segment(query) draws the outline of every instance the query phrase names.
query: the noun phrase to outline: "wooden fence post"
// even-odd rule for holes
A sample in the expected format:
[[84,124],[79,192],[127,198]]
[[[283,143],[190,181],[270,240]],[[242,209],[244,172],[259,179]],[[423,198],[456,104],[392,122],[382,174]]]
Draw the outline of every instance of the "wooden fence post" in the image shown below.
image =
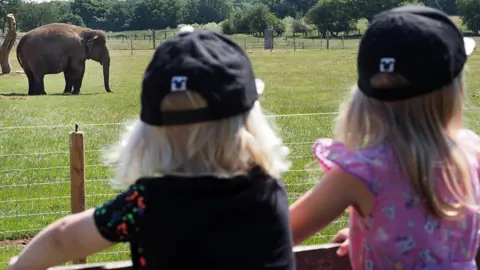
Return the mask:
[[154,51],[156,48],[156,34],[154,28],[152,31],[153,48]]
[[[85,161],[84,140],[84,136],[83,132],[78,132],[78,124],[75,124],[75,131],[69,134],[70,148],[70,170],[71,192],[71,208],[72,214],[82,212],[86,210],[86,200],[85,177]],[[80,264],[87,263],[87,258],[79,258],[73,261],[73,264]]]
[[320,49],[323,49],[323,36],[319,31],[320,43]]
[[133,49],[134,51],[133,43],[133,39],[130,39],[130,45],[131,55],[133,55]]
[[326,49],[329,50],[330,48],[330,34],[327,30],[326,32]]
[[293,32],[293,50],[296,51],[296,34],[297,33]]

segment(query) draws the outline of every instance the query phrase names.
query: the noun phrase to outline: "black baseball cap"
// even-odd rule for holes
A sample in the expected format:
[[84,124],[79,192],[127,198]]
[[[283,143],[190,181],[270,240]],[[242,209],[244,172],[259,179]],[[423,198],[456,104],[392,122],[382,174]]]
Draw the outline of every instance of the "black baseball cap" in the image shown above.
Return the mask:
[[[469,55],[474,51],[476,44],[472,38],[464,38],[462,33],[448,15],[439,10],[430,7],[410,5],[387,10],[377,15],[371,23],[361,41],[357,59],[358,81],[359,88],[366,96],[380,100],[389,101],[404,100],[429,93],[451,83],[462,71]],[[408,80],[409,86],[391,89],[376,89],[371,86],[371,79],[380,72],[395,73],[401,75]]]
[[[142,83],[140,120],[148,124],[158,126],[179,125],[196,123],[217,120],[234,116],[249,111],[263,91],[263,81],[255,78],[250,60],[238,44],[223,34],[210,30],[194,29],[190,26],[185,26],[180,30],[178,35],[170,38],[164,42],[156,49],[153,57],[146,70]],[[173,111],[161,111],[161,102],[169,93],[187,90],[195,92],[207,101],[207,107],[198,109]]]

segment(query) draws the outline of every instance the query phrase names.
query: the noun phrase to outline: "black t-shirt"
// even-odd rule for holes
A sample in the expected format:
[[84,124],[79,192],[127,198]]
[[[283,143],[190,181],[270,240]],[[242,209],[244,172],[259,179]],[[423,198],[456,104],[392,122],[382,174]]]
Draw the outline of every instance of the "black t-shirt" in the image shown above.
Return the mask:
[[96,225],[103,237],[111,242],[129,242],[134,269],[151,270],[201,269],[218,270],[295,270],[292,238],[289,225],[288,199],[282,182],[266,175],[257,167],[247,176],[240,176],[229,179],[224,179],[207,176],[199,177],[189,177],[167,176],[155,178],[141,178],[125,192],[95,210],[94,216]]

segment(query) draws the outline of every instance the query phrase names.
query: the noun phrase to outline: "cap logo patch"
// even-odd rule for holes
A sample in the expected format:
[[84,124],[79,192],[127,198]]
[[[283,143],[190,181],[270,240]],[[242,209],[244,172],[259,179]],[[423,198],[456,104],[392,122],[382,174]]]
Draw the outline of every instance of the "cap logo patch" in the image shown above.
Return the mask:
[[380,61],[380,72],[387,72],[389,73],[394,72],[395,68],[395,58],[381,58]]
[[173,76],[171,80],[171,91],[175,92],[176,91],[186,91],[187,89],[187,83],[188,77],[184,76]]

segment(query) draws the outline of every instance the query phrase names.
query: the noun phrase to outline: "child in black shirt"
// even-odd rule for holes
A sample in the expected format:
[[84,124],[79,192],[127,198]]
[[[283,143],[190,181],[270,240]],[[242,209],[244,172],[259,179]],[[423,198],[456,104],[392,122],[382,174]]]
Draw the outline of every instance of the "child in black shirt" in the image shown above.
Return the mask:
[[114,184],[129,188],[114,199],[94,209],[65,217],[47,227],[28,244],[19,256],[13,259],[8,269],[43,269],[100,251],[120,242],[130,242],[133,269],[164,270],[184,269],[235,270],[294,270],[292,242],[289,226],[288,199],[279,175],[291,166],[286,159],[288,151],[267,122],[257,99],[263,88],[262,82],[254,78],[250,61],[239,46],[224,35],[205,30],[186,31],[166,41],[158,47],[146,71],[142,87],[140,116],[109,156],[109,161],[117,165]]

